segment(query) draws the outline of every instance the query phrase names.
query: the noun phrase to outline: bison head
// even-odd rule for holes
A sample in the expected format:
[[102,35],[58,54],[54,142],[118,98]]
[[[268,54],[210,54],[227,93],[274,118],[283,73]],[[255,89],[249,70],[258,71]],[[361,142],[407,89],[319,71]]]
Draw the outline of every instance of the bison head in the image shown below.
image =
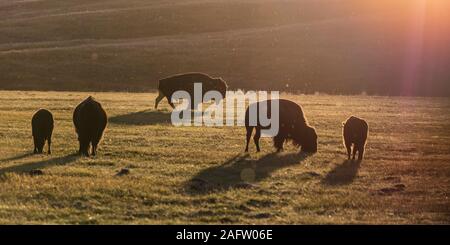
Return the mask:
[[317,138],[318,138],[315,130],[313,127],[307,126],[302,136],[303,136],[301,140],[301,151],[310,153],[314,153],[317,152]]

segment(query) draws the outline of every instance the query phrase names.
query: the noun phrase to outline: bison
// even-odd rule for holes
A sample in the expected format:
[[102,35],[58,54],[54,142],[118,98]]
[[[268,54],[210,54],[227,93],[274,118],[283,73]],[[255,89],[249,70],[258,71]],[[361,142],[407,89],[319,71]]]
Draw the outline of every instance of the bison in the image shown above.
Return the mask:
[[[289,100],[280,99],[278,100],[279,106],[279,132],[273,137],[274,146],[277,150],[279,152],[283,150],[283,145],[285,141],[290,140],[297,146],[301,146],[301,151],[311,153],[317,152],[317,135],[315,130],[313,127],[309,126],[302,110],[301,106]],[[268,101],[263,101],[252,104],[247,108],[245,116],[246,136],[246,146],[245,151],[248,152],[248,147],[251,136],[252,136],[253,128],[256,128],[256,132],[254,136],[254,142],[258,152],[260,151],[259,142],[261,135],[261,130],[269,127],[262,127],[259,122],[259,120],[256,126],[251,126],[249,120],[250,107],[255,106],[257,107],[256,111],[259,119],[259,109],[261,103],[267,103],[267,118],[271,118],[271,104],[272,100],[266,100]]]
[[79,145],[79,154],[86,156],[89,156],[89,150],[92,144],[92,155],[96,155],[98,145],[102,137],[105,128],[107,124],[107,115],[105,111],[102,107],[100,103],[96,101],[93,97],[89,96],[89,97],[79,104],[75,109],[73,115],[73,121],[76,131],[78,135]]
[[190,94],[191,100],[191,108],[197,108],[193,101],[194,97],[194,83],[202,83],[202,98],[205,93],[212,90],[217,91],[222,95],[222,98],[225,98],[226,94],[227,86],[226,82],[221,78],[213,78],[208,75],[201,73],[188,73],[176,75],[159,80],[158,91],[159,93],[155,103],[155,109],[157,109],[159,102],[165,97],[172,108],[176,108],[173,104],[171,99],[173,94],[177,91],[185,91]]
[[32,134],[34,142],[34,154],[39,154],[43,153],[43,148],[45,144],[45,141],[47,141],[48,147],[48,154],[51,154],[51,142],[52,134],[54,126],[54,121],[53,116],[51,112],[45,109],[40,109],[33,115],[32,120]]
[[343,132],[344,144],[347,150],[348,159],[350,159],[352,150],[352,144],[353,146],[353,161],[358,151],[358,160],[362,160],[365,148],[365,146],[368,134],[368,125],[366,121],[362,119],[358,118],[354,116],[349,117],[343,124]]

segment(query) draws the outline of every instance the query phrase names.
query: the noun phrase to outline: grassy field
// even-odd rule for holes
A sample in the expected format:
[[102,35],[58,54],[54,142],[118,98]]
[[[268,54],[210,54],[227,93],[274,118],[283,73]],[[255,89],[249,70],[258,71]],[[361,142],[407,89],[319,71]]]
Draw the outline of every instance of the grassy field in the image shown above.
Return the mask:
[[[89,93],[61,92],[38,92],[0,91],[0,224],[32,223],[109,224],[118,223],[141,224],[214,223],[271,224],[380,223],[399,224],[432,223],[450,223],[450,100],[446,98],[421,98],[308,95],[281,95],[302,104],[311,124],[316,127],[319,137],[319,153],[308,157],[300,155],[291,145],[284,153],[275,154],[268,138],[263,139],[261,153],[256,153],[253,144],[249,155],[243,153],[245,129],[238,127],[175,127],[170,124],[170,112],[166,103],[157,111],[152,109],[156,93],[92,93],[103,104],[109,115],[109,124],[97,157],[91,158],[74,156],[78,146],[71,119],[73,109]],[[360,164],[347,162],[341,138],[341,122],[353,114],[366,118],[370,125],[366,159]],[[51,109],[56,121],[53,142],[53,155],[30,155],[33,149],[30,123],[32,114],[40,107]],[[118,177],[117,172],[124,168],[130,169],[129,174]]]
[[[341,94],[356,94],[395,95],[404,94],[450,96],[448,81],[450,74],[448,70],[450,34],[448,14],[450,7],[447,0],[427,1],[425,23],[420,22],[417,0],[196,0],[36,0],[30,1],[0,0],[0,89],[28,90],[149,91],[156,88],[158,79],[178,73],[197,71],[223,77],[233,89],[248,89],[293,91],[300,90],[305,93],[323,92]],[[409,87],[402,83],[409,79],[413,80]],[[415,30],[423,24],[423,30]]]

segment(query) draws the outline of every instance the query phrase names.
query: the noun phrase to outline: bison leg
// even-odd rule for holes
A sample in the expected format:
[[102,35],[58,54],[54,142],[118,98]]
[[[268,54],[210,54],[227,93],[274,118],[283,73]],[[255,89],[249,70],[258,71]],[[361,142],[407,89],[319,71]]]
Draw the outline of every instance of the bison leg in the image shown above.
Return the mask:
[[48,147],[48,154],[51,154],[51,145],[52,139],[51,141],[51,136],[47,139]]
[[279,152],[283,151],[284,138],[281,134],[277,134],[274,138],[273,140],[274,142],[274,147],[276,148],[277,152]]
[[357,148],[355,144],[353,146],[353,154],[351,155],[353,155],[352,159],[355,160],[356,156],[356,154]]
[[345,143],[345,146],[347,150],[347,154],[349,161],[351,157],[351,151],[352,151],[351,147],[351,143]]
[[96,156],[97,152],[97,151],[99,140],[93,140],[92,143],[92,155],[95,156]]
[[94,140],[96,139],[92,139],[91,138],[90,143],[92,146],[91,150],[90,148],[91,152],[91,155],[94,156],[96,155],[97,145],[98,145],[98,141]]
[[358,160],[361,161],[363,157],[364,153],[364,145],[359,145],[358,150]]
[[158,90],[159,92],[157,99],[156,97],[155,105],[155,109],[157,109],[158,105],[160,102],[165,96]]
[[101,140],[102,136],[103,133],[101,132],[96,135],[96,136],[92,138],[91,143],[92,141],[92,154],[94,157],[97,153],[98,145]]
[[257,127],[256,128],[256,132],[254,136],[254,142],[256,146],[257,150],[257,152],[260,152],[259,140],[261,136],[261,129]]
[[84,147],[79,147],[81,148],[79,152],[79,153],[81,156],[85,156],[87,157],[89,156],[89,152],[88,150],[89,146],[82,146]]
[[34,154],[36,154],[38,153],[37,142],[37,141],[35,137],[33,138],[34,142],[34,152],[33,150]]
[[38,154],[42,154],[43,152],[43,150],[45,142],[45,138],[41,137],[43,138],[39,138],[37,142],[37,152]]
[[92,143],[92,156],[96,156],[97,146],[97,144]]
[[253,130],[253,127],[251,126],[247,126],[246,129],[246,145],[245,152],[249,152],[248,151],[249,144]]
[[90,142],[86,139],[80,139],[79,142],[80,143],[79,154],[85,156],[89,156],[89,146]]

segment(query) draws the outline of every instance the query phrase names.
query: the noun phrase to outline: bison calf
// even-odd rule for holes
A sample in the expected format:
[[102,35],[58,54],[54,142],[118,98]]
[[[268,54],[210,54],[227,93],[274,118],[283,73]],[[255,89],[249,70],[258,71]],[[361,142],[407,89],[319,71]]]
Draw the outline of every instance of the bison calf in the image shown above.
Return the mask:
[[32,120],[32,132],[34,143],[34,154],[40,153],[39,154],[43,153],[43,148],[45,144],[45,141],[47,141],[48,147],[48,154],[51,154],[51,142],[52,134],[54,126],[54,120],[51,112],[45,109],[40,109],[33,115]]
[[[283,150],[283,145],[285,141],[292,140],[294,144],[301,147],[301,151],[312,153],[317,152],[317,135],[315,129],[308,125],[307,121],[303,113],[301,106],[289,100],[280,99],[278,100],[279,106],[279,128],[278,133],[273,137],[274,146],[278,152]],[[262,127],[257,119],[257,126],[248,125],[250,124],[250,107],[256,106],[257,118],[259,118],[259,109],[262,103],[267,103],[267,118],[271,118],[271,111],[272,100],[269,100],[250,104],[246,111],[245,120],[246,129],[247,133],[246,138],[246,146],[245,150],[247,153],[250,139],[252,135],[253,128],[256,128],[256,132],[254,136],[254,142],[258,152],[260,151],[259,140],[261,136],[261,129],[269,128],[271,126]]]
[[79,154],[89,156],[89,150],[92,144],[92,155],[96,155],[97,147],[102,137],[105,128],[107,124],[107,116],[105,111],[102,107],[100,103],[90,96],[76,107],[73,114],[73,121],[76,131],[78,135],[79,145]]
[[352,116],[346,120],[343,124],[343,132],[344,144],[347,150],[348,159],[350,159],[352,152],[352,144],[353,146],[353,161],[358,151],[358,160],[362,160],[364,154],[365,146],[368,134],[368,126],[367,122],[362,119]]
[[226,94],[227,86],[226,82],[220,78],[213,78],[205,74],[201,73],[187,73],[185,74],[176,75],[166,78],[159,80],[158,91],[159,93],[155,103],[155,109],[157,109],[159,102],[165,97],[172,108],[176,108],[175,107],[172,102],[172,95],[177,91],[183,91],[187,92],[191,96],[191,100],[190,104],[192,109],[196,108],[196,105],[194,105],[194,83],[202,83],[202,89],[201,93],[202,99],[205,93],[212,90],[217,91],[222,95],[222,98],[225,98]]

